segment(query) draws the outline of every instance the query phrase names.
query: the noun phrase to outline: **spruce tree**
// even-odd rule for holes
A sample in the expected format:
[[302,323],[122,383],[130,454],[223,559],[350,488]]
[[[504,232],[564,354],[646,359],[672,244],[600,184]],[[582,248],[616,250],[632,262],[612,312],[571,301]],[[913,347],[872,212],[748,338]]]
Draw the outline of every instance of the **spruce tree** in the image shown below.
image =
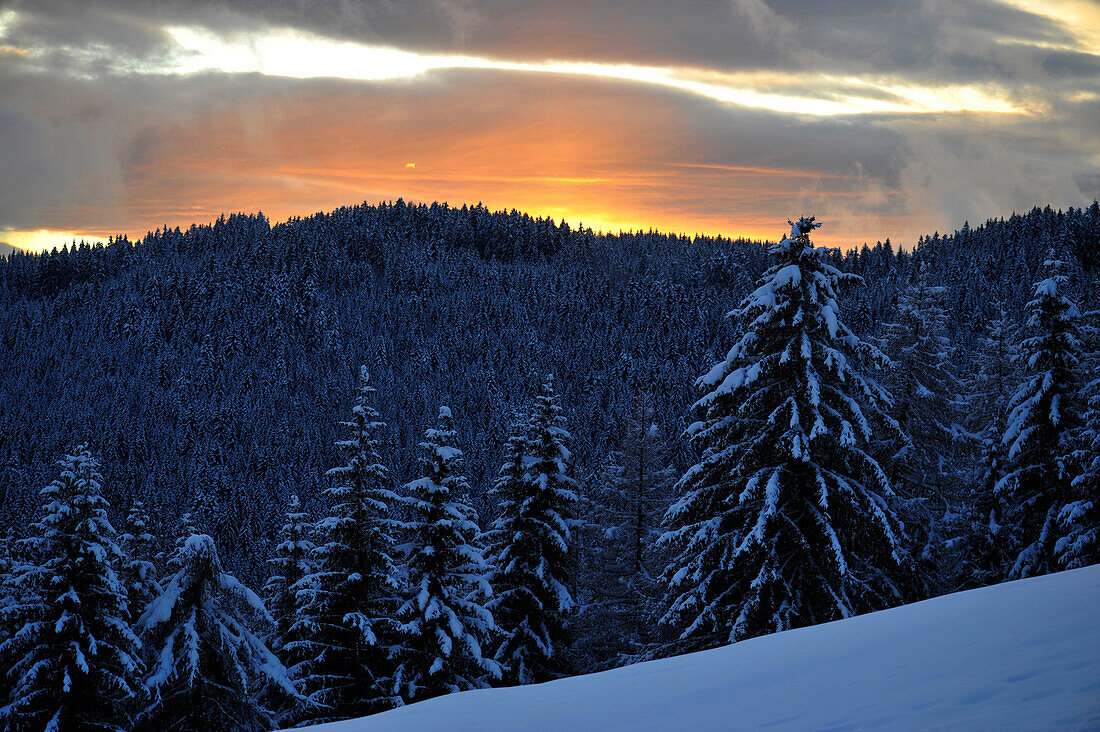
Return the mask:
[[201,475],[202,481],[197,486],[192,499],[190,512],[195,528],[195,532],[214,536],[220,528],[223,520],[223,512],[207,472],[203,471]]
[[917,497],[935,495],[942,497],[950,487],[954,465],[952,459],[960,422],[958,395],[963,393],[953,360],[955,354],[946,334],[946,315],[943,305],[946,288],[931,286],[927,263],[923,263],[917,283],[900,294],[894,322],[888,324],[885,350],[893,365],[884,381],[895,401],[891,412],[906,438],[903,448],[890,464],[891,481],[895,489],[906,488],[906,493]]
[[811,242],[809,234],[820,225],[805,217],[792,225],[791,235],[769,249],[775,261],[758,282],[758,287],[731,313],[741,334],[727,356],[696,382],[705,393],[695,406],[703,415],[687,432],[703,458],[678,481],[679,497],[666,512],[667,531],[660,540],[675,554],[663,577],[668,586],[661,623],[673,631],[677,647],[688,649],[706,647],[763,634],[845,617],[895,604],[901,597],[889,577],[905,559],[897,519],[888,505],[892,494],[888,478],[867,449],[877,426],[888,422],[889,393],[860,369],[866,364],[887,361],[877,349],[856,337],[839,318],[838,286],[860,278],[839,272]]
[[180,548],[174,564],[178,568],[161,595],[148,606],[137,622],[148,650],[149,674],[145,684],[151,699],[141,718],[150,729],[195,732],[217,729],[252,730],[271,729],[272,716],[258,701],[272,686],[287,696],[299,698],[284,666],[261,638],[273,621],[259,597],[235,578],[224,571],[213,538],[204,534],[191,534]]
[[107,515],[108,503],[102,496],[99,465],[83,444],[59,462],[61,475],[41,492],[47,501],[29,539],[24,540],[31,563],[16,577],[17,602],[4,610],[4,625],[18,629],[0,645],[0,662],[11,684],[9,703],[0,708],[0,717],[7,729],[92,730],[124,730],[130,728],[130,708],[140,692],[140,642],[131,629],[127,611],[127,592],[118,570],[124,558]]
[[318,710],[317,719],[340,719],[363,716],[400,704],[400,697],[393,692],[391,652],[396,633],[395,618],[401,586],[393,558],[395,548],[390,505],[398,497],[388,486],[388,473],[379,456],[380,434],[386,425],[370,403],[375,390],[371,385],[366,367],[362,367],[350,420],[341,423],[348,433],[347,438],[336,443],[347,463],[327,471],[334,483],[325,493],[333,503],[330,515],[316,524],[320,540],[315,552],[313,572],[299,582],[302,605],[299,621],[291,627],[296,638],[283,646],[291,653],[302,655],[300,686]]
[[125,561],[123,573],[128,597],[128,617],[133,621],[141,614],[149,603],[161,594],[162,589],[157,579],[157,569],[152,560],[156,553],[156,540],[149,530],[150,520],[142,501],[134,501],[125,519],[124,531],[120,537],[120,543],[125,555]]
[[891,486],[899,495],[900,513],[918,547],[914,553],[920,570],[915,574],[918,598],[933,596],[954,581],[946,565],[954,565],[950,545],[953,536],[965,532],[963,481],[959,464],[968,444],[962,426],[961,403],[962,385],[956,375],[955,352],[946,335],[946,316],[943,303],[947,288],[931,286],[928,262],[922,262],[917,282],[900,295],[894,322],[888,324],[885,351],[893,363],[884,381],[894,400],[892,412],[904,436],[903,447],[888,461]]
[[167,553],[167,560],[163,563],[168,572],[161,580],[162,585],[166,584],[180,568],[178,564],[183,555],[182,550],[187,541],[191,536],[204,533],[198,524],[192,501],[192,506],[182,513],[178,519],[173,548]]
[[275,629],[269,644],[273,651],[290,667],[290,654],[284,653],[286,644],[292,637],[291,628],[297,622],[299,611],[298,594],[301,580],[312,573],[313,567],[311,562],[316,548],[311,538],[312,526],[308,514],[302,511],[299,497],[295,494],[290,498],[273,556],[268,562],[274,570],[264,587],[264,598],[275,622]]
[[1069,280],[1065,273],[1066,266],[1052,251],[1044,263],[1048,276],[1035,285],[1033,299],[1027,304],[1029,337],[1022,342],[1021,362],[1028,375],[1013,397],[1003,442],[1008,451],[1008,471],[995,487],[1008,503],[1007,523],[1016,543],[1015,557],[1007,571],[1008,579],[1014,579],[1043,574],[1062,568],[1054,549],[1064,533],[1058,522],[1061,512],[1072,501],[1071,482],[1075,465],[1075,442],[1080,424],[1079,368],[1082,348],[1080,311],[1069,295]]
[[[16,557],[15,546],[16,539],[14,532],[9,526],[0,531],[0,618],[2,618],[4,610],[14,604],[16,600],[15,580],[20,572],[19,564]],[[0,641],[7,639],[8,628],[5,623],[0,622]],[[0,699],[6,698],[6,695],[0,695]]]
[[649,620],[660,594],[658,581],[664,565],[654,545],[661,534],[661,518],[670,501],[674,479],[667,443],[657,424],[650,397],[642,395],[627,422],[620,448],[608,457],[585,496],[588,531],[583,584],[586,592],[585,636],[581,642],[583,655],[591,657],[595,669],[619,664],[623,660],[642,656],[653,639]]
[[960,590],[997,583],[1003,580],[1006,567],[1006,537],[1001,530],[1005,517],[1004,501],[995,489],[1005,470],[1007,452],[1002,443],[1009,411],[1009,403],[1017,385],[1016,362],[1018,358],[1017,329],[1002,308],[980,340],[976,359],[979,369],[967,383],[966,402],[976,463],[965,508],[967,516],[966,529],[957,539],[962,560],[957,580],[949,589]]
[[[301,602],[299,598],[303,580],[313,572],[312,559],[316,548],[311,539],[312,525],[307,514],[301,510],[301,503],[297,495],[292,494],[272,557],[269,562],[274,570],[264,587],[264,599],[275,623],[267,644],[288,670],[291,680],[298,679],[302,670],[299,666],[304,659],[292,644],[301,638],[295,627],[301,618]],[[283,697],[272,701],[277,720],[281,724],[294,720],[302,710],[296,700]]]
[[570,589],[573,559],[570,515],[577,500],[576,484],[568,475],[571,455],[567,446],[570,439],[551,377],[544,380],[531,419],[520,419],[514,424],[507,457],[493,490],[501,512],[489,533],[493,596],[488,606],[505,636],[494,657],[505,668],[505,681],[518,684],[536,683],[560,676],[568,669],[566,623],[574,604]]
[[491,592],[488,580],[489,567],[484,557],[476,511],[465,502],[471,491],[463,472],[463,454],[456,446],[457,435],[449,407],[440,408],[438,428],[428,429],[420,446],[421,478],[406,484],[402,501],[411,516],[404,526],[409,554],[407,598],[397,614],[402,626],[402,639],[396,678],[397,687],[407,702],[485,686],[501,677],[501,665],[487,656],[497,628],[485,604]]
[[[18,628],[13,626],[18,613],[16,609],[19,604],[18,580],[23,570],[15,545],[16,539],[14,531],[9,527],[0,532],[0,646],[7,642]],[[0,703],[7,703],[11,687],[10,679],[6,673],[0,671]]]
[[[1055,545],[1056,557],[1060,567],[1071,569],[1087,566],[1100,562],[1100,378],[1096,378],[1088,385],[1090,396],[1078,445],[1079,455],[1077,473],[1072,480],[1070,500],[1059,512],[1058,521],[1061,534]],[[1096,367],[1100,367],[1100,353],[1094,353],[1091,360]],[[1095,374],[1100,372],[1094,367],[1091,373]]]
[[[26,549],[25,543],[19,542],[18,535],[12,527],[7,527],[0,531],[0,642],[5,641],[13,630],[3,619],[6,608],[12,607],[16,604],[19,593],[19,579],[26,569],[26,563],[23,559]],[[0,694],[0,700],[6,699],[6,694]],[[5,677],[0,673],[0,681]]]

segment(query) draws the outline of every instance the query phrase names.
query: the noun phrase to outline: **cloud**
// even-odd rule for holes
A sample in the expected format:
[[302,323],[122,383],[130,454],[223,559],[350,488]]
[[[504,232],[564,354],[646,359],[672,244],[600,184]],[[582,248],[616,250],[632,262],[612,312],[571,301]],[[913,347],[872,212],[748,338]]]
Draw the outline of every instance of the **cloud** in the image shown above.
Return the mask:
[[154,52],[158,46],[157,26],[194,25],[229,34],[283,26],[334,38],[421,52],[474,55],[517,61],[587,61],[665,66],[684,65],[721,71],[813,69],[826,60],[834,70],[852,73],[921,72],[949,75],[954,69],[944,53],[968,52],[980,57],[996,57],[1005,40],[1096,53],[1100,28],[1100,11],[1088,0],[922,0],[848,0],[823,5],[805,0],[680,0],[623,0],[619,2],[500,0],[414,0],[362,3],[306,3],[301,0],[34,0],[17,1],[10,6],[33,22],[23,31],[42,41],[52,38],[68,45],[100,43],[138,55]]
[[[77,185],[97,191],[99,197],[85,201],[52,194],[53,189],[75,191],[63,168],[43,177],[20,199],[0,199],[0,226],[28,228],[49,217],[53,229],[138,234],[148,227],[212,218],[224,211],[263,209],[271,215],[288,216],[365,199],[407,198],[489,203],[617,226],[663,226],[691,232],[745,230],[760,236],[791,213],[777,205],[809,181],[841,196],[851,182],[853,157],[877,175],[889,176],[889,160],[899,141],[887,131],[869,132],[844,123],[816,126],[768,113],[731,111],[668,91],[629,87],[594,79],[523,77],[487,71],[450,71],[431,84],[373,84],[210,75],[181,80],[168,89],[161,83],[116,80],[92,90],[67,81],[40,84],[34,91],[39,115],[25,118],[31,133],[51,138],[56,146],[74,151],[68,160],[96,175]],[[623,109],[646,109],[645,118],[627,125]],[[24,109],[32,103],[16,93],[11,102]],[[810,131],[827,144],[814,145]]]
[[762,0],[731,0],[731,6],[737,18],[746,21],[753,35],[767,45],[781,47],[791,44],[796,40],[794,23],[778,15]]
[[1067,0],[1066,13],[1038,0],[909,1],[850,0],[825,6],[800,0],[503,2],[499,0],[413,0],[373,3],[304,3],[299,0],[184,2],[173,0],[10,3],[0,19],[0,228],[139,235],[147,228],[211,219],[223,212],[263,210],[276,218],[371,199],[478,201],[599,224],[774,237],[788,216],[815,212],[830,223],[821,239],[839,244],[889,237],[912,243],[918,234],[1041,204],[1078,205],[1092,201],[1100,175],[1100,59],[1091,4]]

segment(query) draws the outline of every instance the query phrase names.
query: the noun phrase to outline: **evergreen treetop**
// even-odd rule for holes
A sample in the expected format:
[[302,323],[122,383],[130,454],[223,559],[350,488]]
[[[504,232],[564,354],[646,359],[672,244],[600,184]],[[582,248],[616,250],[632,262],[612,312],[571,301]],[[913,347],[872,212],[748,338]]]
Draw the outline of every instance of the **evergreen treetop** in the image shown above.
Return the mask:
[[402,501],[411,515],[404,528],[408,539],[408,597],[398,612],[403,638],[396,682],[408,701],[479,687],[501,677],[501,666],[489,657],[489,644],[498,632],[491,613],[483,606],[492,593],[487,578],[490,569],[484,557],[476,511],[465,503],[471,489],[462,473],[463,454],[456,446],[457,437],[450,408],[443,406],[439,413],[439,427],[427,429],[420,445],[421,478],[406,484]]
[[223,569],[214,541],[208,534],[193,534],[182,544],[175,564],[178,568],[159,597],[144,612],[137,623],[147,644],[150,670],[145,685],[151,700],[142,716],[147,724],[159,729],[195,732],[214,729],[269,729],[272,717],[258,700],[270,686],[291,697],[301,698],[283,665],[261,638],[273,622],[260,597]]
[[1081,416],[1079,368],[1082,348],[1081,313],[1070,295],[1066,265],[1052,250],[1044,264],[1048,276],[1035,284],[1033,299],[1027,304],[1029,336],[1021,345],[1021,364],[1028,374],[1013,396],[1002,442],[1007,449],[1008,470],[994,488],[1009,501],[1018,548],[1017,554],[1008,575],[1011,579],[1046,573],[1058,568],[1054,550],[1061,532],[1058,523],[1059,514],[1070,499],[1070,484],[1076,467],[1074,457]]
[[325,494],[332,504],[328,515],[317,522],[318,542],[314,554],[313,571],[298,582],[301,612],[291,631],[297,636],[284,646],[291,654],[300,654],[305,660],[299,665],[303,690],[319,712],[321,720],[362,716],[399,704],[401,699],[393,692],[391,648],[397,634],[395,616],[402,584],[393,556],[395,520],[390,515],[390,505],[398,500],[389,486],[388,472],[379,455],[381,430],[386,426],[371,403],[374,392],[366,367],[362,367],[350,419],[341,423],[347,432],[346,438],[336,443],[345,463],[326,472],[333,482]]
[[59,461],[60,476],[40,492],[46,501],[31,536],[24,540],[30,562],[13,581],[18,594],[15,604],[0,610],[5,626],[18,629],[0,645],[0,658],[11,684],[10,703],[0,708],[0,718],[9,729],[88,730],[128,730],[131,708],[140,691],[141,646],[128,621],[127,590],[118,572],[124,558],[107,514],[109,504],[103,497],[99,464],[83,444]]
[[572,553],[571,512],[578,499],[574,480],[568,475],[570,454],[567,444],[570,438],[551,377],[544,381],[531,416],[514,423],[507,457],[493,490],[501,510],[489,533],[493,594],[489,608],[506,637],[496,651],[495,658],[505,669],[506,679],[516,684],[535,683],[560,676],[566,670],[566,622],[574,604],[570,588],[572,581]]
[[889,578],[906,558],[903,540],[889,503],[893,494],[886,475],[867,449],[878,431],[896,426],[886,413],[891,396],[864,368],[888,361],[876,348],[859,339],[840,319],[839,285],[859,281],[859,277],[841,272],[809,240],[816,220],[803,218],[792,224],[791,235],[769,249],[775,262],[731,316],[740,334],[727,356],[696,382],[704,393],[695,406],[703,415],[687,432],[702,457],[678,482],[679,497],[665,514],[669,529],[660,541],[675,555],[664,573],[668,587],[662,624],[671,629],[682,647],[701,647],[847,616],[896,603],[900,594]]

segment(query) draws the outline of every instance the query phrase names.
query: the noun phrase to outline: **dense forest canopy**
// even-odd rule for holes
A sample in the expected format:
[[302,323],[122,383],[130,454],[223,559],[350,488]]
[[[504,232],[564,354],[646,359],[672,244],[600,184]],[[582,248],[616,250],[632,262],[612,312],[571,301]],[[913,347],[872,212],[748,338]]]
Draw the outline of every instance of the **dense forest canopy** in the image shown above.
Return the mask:
[[[644,233],[598,234],[521,213],[398,203],[349,207],[272,226],[263,215],[234,215],[207,226],[151,232],[140,243],[121,238],[103,246],[77,245],[39,254],[15,254],[0,262],[0,323],[5,355],[0,377],[0,495],[5,523],[18,528],[30,515],[59,455],[82,440],[103,460],[105,493],[117,507],[143,499],[164,537],[170,537],[178,515],[202,492],[217,502],[207,529],[218,541],[227,567],[260,581],[286,499],[297,493],[307,509],[318,509],[326,470],[336,463],[337,419],[349,403],[359,366],[365,363],[380,394],[378,408],[391,428],[384,448],[395,487],[415,473],[417,441],[443,402],[453,407],[482,517],[495,515],[485,501],[516,410],[536,394],[542,374],[554,373],[575,445],[575,473],[583,483],[620,444],[639,395],[652,401],[653,419],[674,441],[673,459],[681,470],[692,459],[679,436],[696,395],[691,382],[725,352],[733,333],[724,317],[763,271],[769,258],[763,242]],[[976,346],[986,324],[1003,309],[1018,326],[1052,246],[1070,261],[1072,287],[1084,311],[1097,307],[1100,260],[1100,207],[1042,210],[922,239],[912,252],[881,243],[831,255],[839,268],[864,277],[841,301],[845,319],[863,338],[882,338],[895,318],[899,296],[926,271],[930,286],[945,288],[946,337],[959,348],[953,359],[962,378],[982,367]]]
[[912,252],[883,243],[842,252],[812,244],[817,219],[801,217],[777,243],[577,230],[523,214],[396,202],[270,225],[262,215],[229,217],[207,226],[0,260],[0,330],[5,346],[0,388],[0,721],[10,728],[260,729],[363,716],[438,695],[497,685],[527,684],[830,621],[967,588],[1093,564],[1100,559],[1100,352],[1097,342],[1100,205],[1060,212],[1044,209],[921,240]]

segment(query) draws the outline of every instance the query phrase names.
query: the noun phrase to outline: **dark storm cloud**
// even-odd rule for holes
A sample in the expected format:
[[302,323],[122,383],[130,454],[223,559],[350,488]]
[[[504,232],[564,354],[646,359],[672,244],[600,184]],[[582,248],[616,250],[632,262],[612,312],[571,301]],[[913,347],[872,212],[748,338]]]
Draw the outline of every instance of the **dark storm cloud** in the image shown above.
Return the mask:
[[[91,3],[80,0],[25,0],[10,5],[32,19],[19,31],[32,40],[49,40],[73,46],[103,43],[138,56],[158,52],[164,40],[157,27],[166,24],[202,25],[226,33],[282,26],[315,32],[326,36],[422,51],[487,55],[518,60],[581,60],[660,65],[675,63],[722,70],[819,68],[823,61],[838,74],[858,71],[931,73],[946,78],[977,78],[990,71],[1004,75],[1019,74],[1018,51],[1004,45],[1004,40],[1072,46],[1075,40],[1054,20],[989,0],[922,2],[907,0],[833,0],[826,4],[804,0],[677,0],[559,0],[555,2],[527,2],[512,0],[407,0],[403,2],[311,2],[304,0],[231,0],[225,1],[107,0]],[[1057,64],[1057,54],[1036,54],[1032,62]]]

